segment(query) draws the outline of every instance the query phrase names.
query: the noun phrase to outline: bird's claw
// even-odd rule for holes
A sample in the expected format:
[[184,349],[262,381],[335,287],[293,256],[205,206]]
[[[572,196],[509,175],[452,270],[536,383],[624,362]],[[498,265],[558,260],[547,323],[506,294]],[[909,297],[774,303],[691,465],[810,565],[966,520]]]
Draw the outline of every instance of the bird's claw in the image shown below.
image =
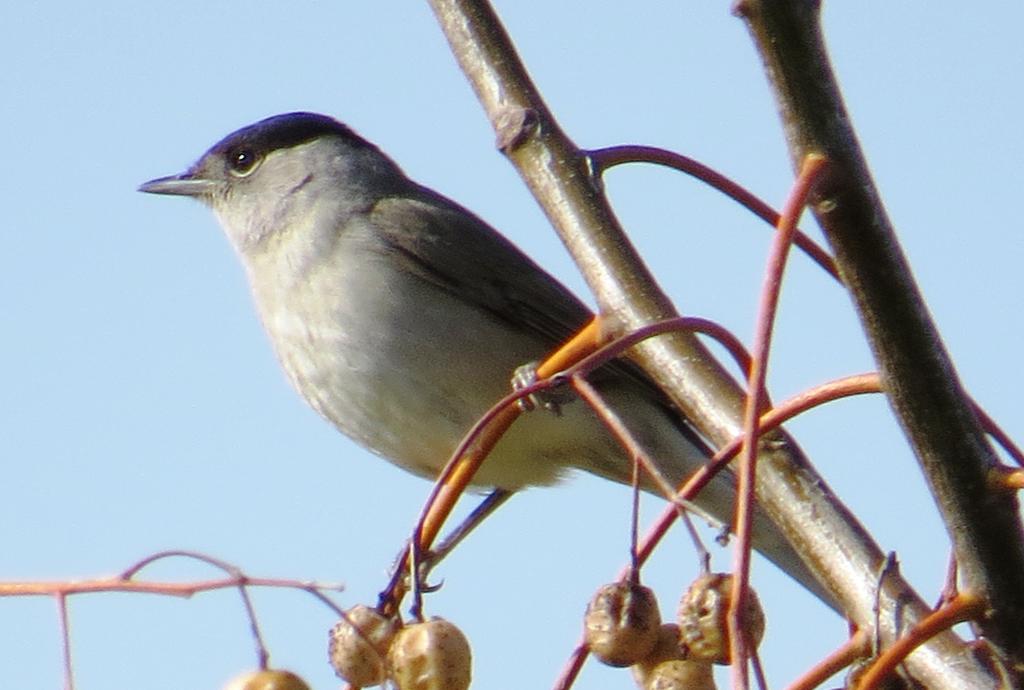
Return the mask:
[[[519,409],[524,412],[531,412],[539,406],[557,416],[561,416],[561,406],[572,399],[572,395],[563,392],[558,388],[549,388],[543,391],[537,391],[522,397],[517,402]],[[538,382],[537,370],[538,362],[530,362],[516,368],[511,379],[513,390],[520,391]]]

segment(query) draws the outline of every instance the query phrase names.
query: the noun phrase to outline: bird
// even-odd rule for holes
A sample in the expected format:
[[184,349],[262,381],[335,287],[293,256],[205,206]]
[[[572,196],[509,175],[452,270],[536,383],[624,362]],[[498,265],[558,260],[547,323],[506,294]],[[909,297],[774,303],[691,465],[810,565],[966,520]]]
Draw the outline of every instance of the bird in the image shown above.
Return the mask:
[[[211,208],[245,270],[256,310],[283,370],[294,388],[316,412],[366,449],[421,477],[435,478],[471,425],[510,390],[510,381],[522,365],[544,358],[594,317],[582,301],[490,225],[459,204],[409,178],[393,160],[346,125],[321,113],[295,112],[269,117],[225,136],[182,173],[142,183],[141,192],[191,197]],[[496,445],[474,477],[474,487],[508,491],[554,484],[576,469],[624,484],[632,482],[633,462],[584,403],[562,395],[555,414],[541,409],[521,416]],[[664,478],[676,485],[709,460],[709,447],[640,369],[624,361],[594,371],[590,380],[647,451]],[[753,530],[753,546],[820,597],[821,588],[782,534],[758,511]],[[734,509],[735,480],[724,471],[695,498],[696,505],[720,523],[729,524]]]

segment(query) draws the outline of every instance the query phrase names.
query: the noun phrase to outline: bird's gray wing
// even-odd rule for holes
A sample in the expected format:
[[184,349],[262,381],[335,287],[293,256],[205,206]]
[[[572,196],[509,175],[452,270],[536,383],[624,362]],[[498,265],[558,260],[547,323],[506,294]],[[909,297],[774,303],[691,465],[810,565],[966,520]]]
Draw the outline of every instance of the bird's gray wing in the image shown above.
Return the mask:
[[371,221],[375,230],[405,264],[408,271],[463,300],[472,303],[517,331],[536,337],[552,348],[566,340],[585,325],[592,315],[589,309],[568,290],[501,235],[471,213],[447,199],[420,187],[414,197],[386,198],[376,203],[371,213]]

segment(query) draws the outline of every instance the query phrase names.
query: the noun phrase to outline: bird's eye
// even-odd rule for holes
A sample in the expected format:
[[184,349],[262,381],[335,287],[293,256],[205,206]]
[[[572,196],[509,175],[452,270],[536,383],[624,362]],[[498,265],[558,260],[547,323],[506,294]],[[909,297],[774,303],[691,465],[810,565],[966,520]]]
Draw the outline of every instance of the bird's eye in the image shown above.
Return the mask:
[[244,177],[251,173],[257,166],[260,160],[259,156],[252,150],[247,148],[239,148],[230,152],[228,156],[228,164],[230,172],[237,177]]

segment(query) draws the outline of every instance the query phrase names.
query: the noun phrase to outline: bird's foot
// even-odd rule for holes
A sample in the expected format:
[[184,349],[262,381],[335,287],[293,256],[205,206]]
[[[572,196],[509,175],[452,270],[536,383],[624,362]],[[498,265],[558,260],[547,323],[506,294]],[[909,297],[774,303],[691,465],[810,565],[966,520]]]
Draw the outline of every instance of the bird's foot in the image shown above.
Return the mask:
[[[573,399],[574,395],[563,386],[559,386],[532,393],[519,399],[517,403],[521,411],[528,412],[540,407],[558,416],[561,416],[561,407]],[[538,382],[537,368],[539,362],[530,362],[516,368],[511,379],[513,390],[520,391]]]

